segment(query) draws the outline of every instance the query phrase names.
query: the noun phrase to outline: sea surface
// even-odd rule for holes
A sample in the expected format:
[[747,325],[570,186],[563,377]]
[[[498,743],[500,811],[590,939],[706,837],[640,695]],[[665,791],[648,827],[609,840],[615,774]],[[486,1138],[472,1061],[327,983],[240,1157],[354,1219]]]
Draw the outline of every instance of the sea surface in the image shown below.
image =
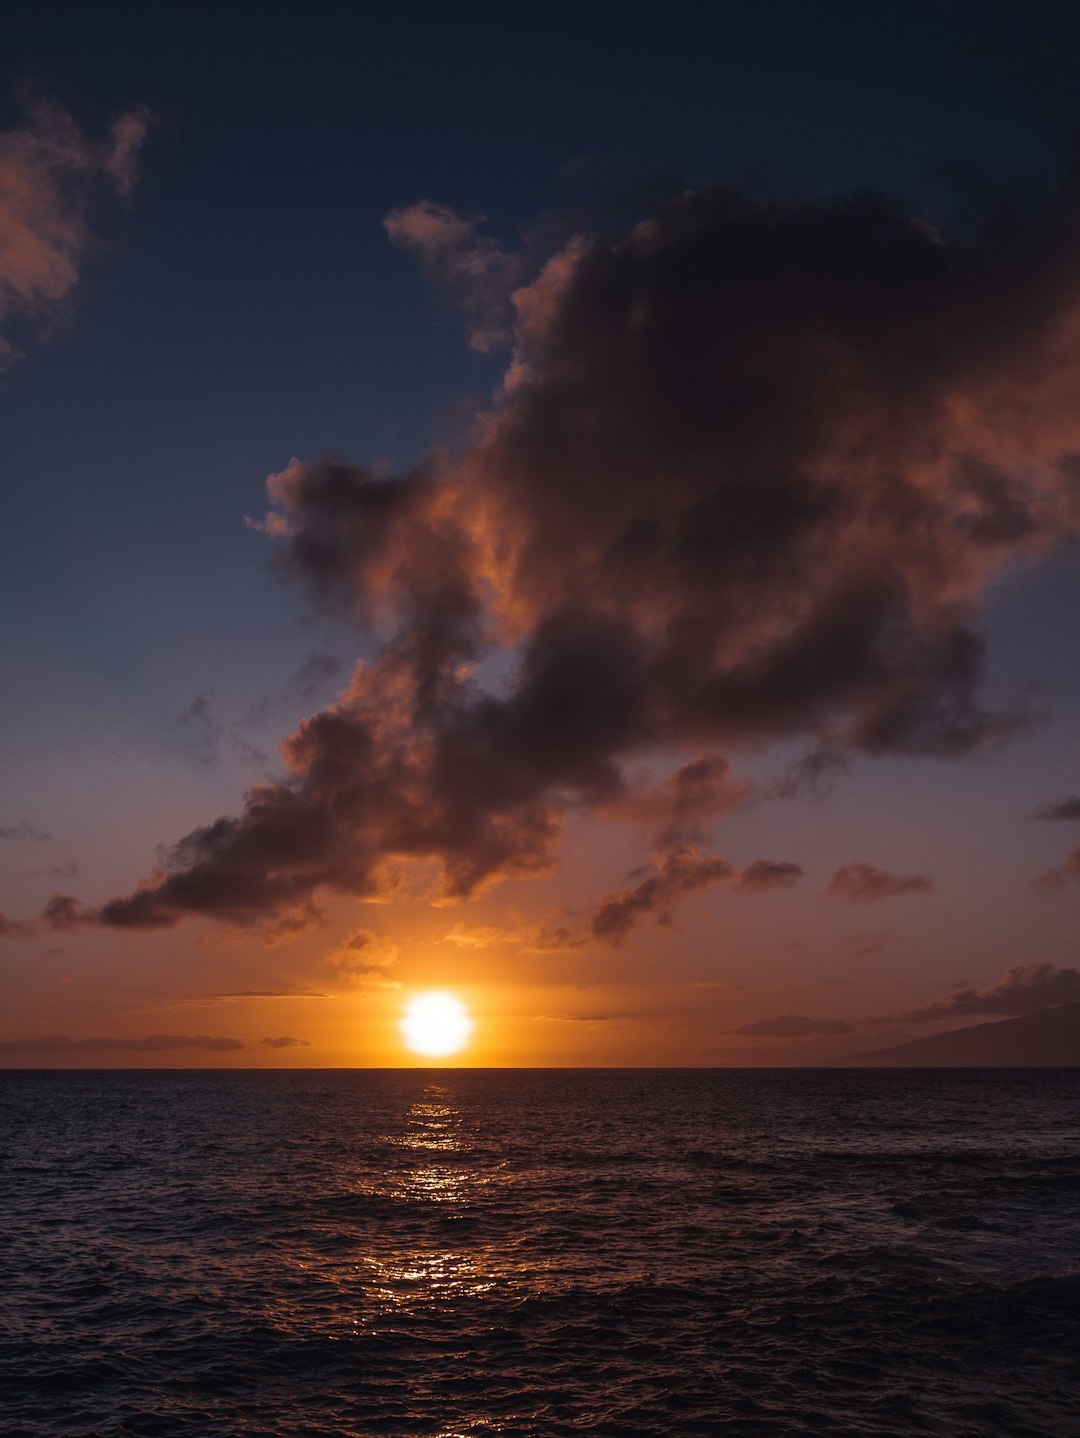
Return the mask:
[[1080,1071],[426,1071],[262,1072],[0,1072],[0,1432],[7,1438],[61,1435],[242,1435],[246,1438],[364,1438],[368,1435],[897,1435],[1069,1437],[1080,1434]]

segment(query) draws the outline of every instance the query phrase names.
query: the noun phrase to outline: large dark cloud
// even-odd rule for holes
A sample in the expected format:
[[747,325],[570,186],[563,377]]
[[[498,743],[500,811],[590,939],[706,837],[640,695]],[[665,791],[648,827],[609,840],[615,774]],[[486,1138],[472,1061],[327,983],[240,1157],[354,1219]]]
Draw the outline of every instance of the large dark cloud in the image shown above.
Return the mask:
[[[102,906],[99,921],[126,928],[166,927],[192,912],[242,925],[312,920],[319,889],[365,899],[393,891],[405,865],[433,864],[443,896],[463,899],[495,880],[549,870],[567,810],[632,812],[637,768],[651,753],[684,754],[803,735],[819,757],[798,788],[858,752],[959,756],[1010,733],[1024,718],[980,706],[979,594],[1003,564],[1037,554],[1076,527],[1080,443],[1077,207],[1069,196],[1054,213],[953,244],[878,199],[759,205],[721,191],[685,195],[617,243],[576,239],[516,296],[516,350],[503,388],[466,447],[392,479],[332,457],[294,463],[270,482],[272,511],[264,525],[318,604],[351,615],[379,644],[336,703],[304,723],[284,744],[285,779],[251,789],[243,813],[192,831],[138,891]],[[473,252],[485,286],[510,272],[497,256],[429,210],[455,282],[467,280]],[[705,887],[722,860],[698,854],[689,889]],[[716,791],[716,759],[702,782]]]
[[1058,968],[1049,963],[1019,964],[1012,966],[997,983],[982,990],[966,987],[960,988],[941,999],[922,1006],[902,1016],[904,1021],[929,1021],[965,1015],[999,1014],[1004,1015],[1020,1015],[1080,1000],[1080,970],[1073,968]]

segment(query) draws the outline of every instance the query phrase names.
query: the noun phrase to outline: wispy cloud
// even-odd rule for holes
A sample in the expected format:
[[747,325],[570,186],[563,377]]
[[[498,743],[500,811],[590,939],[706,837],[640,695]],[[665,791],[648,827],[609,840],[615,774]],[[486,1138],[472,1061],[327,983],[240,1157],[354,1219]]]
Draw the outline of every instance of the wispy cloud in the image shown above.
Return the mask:
[[213,694],[199,694],[167,728],[164,741],[165,747],[197,765],[210,766],[221,762],[223,758],[230,757],[265,769],[270,761],[265,753],[242,736],[235,726],[228,726],[214,716],[211,709]]
[[245,1043],[239,1039],[219,1036],[154,1034],[141,1038],[91,1037],[75,1039],[63,1034],[52,1034],[38,1037],[0,1040],[0,1052],[16,1054],[50,1054],[127,1052],[132,1053],[161,1053],[185,1050],[199,1050],[213,1052],[231,1052],[245,1049]]
[[225,1001],[230,1000],[282,998],[286,999],[305,998],[328,998],[326,994],[315,990],[296,988],[281,989],[248,990],[234,991],[212,991],[194,996],[201,1000]]
[[68,880],[73,880],[77,878],[79,873],[79,865],[73,857],[66,863],[43,869],[34,869],[25,871],[26,877],[45,877]]
[[52,836],[41,830],[24,818],[9,826],[0,826],[0,840],[19,842],[33,841],[38,842],[47,842]]
[[852,1033],[856,1027],[854,1023],[839,1019],[817,1019],[798,1015],[787,1014],[757,1020],[726,1032],[737,1035],[758,1038],[792,1039],[818,1035],[840,1035]]
[[1030,881],[1030,887],[1039,893],[1050,894],[1058,892],[1069,882],[1080,882],[1080,847],[1076,847],[1068,854],[1060,866],[1047,870]]
[[829,895],[855,903],[871,902],[888,898],[935,892],[936,886],[932,879],[924,875],[899,876],[865,862],[859,862],[841,866],[834,872],[826,891]]
[[1075,821],[1080,820],[1080,797],[1071,796],[1063,800],[1036,810],[1031,817],[1036,820],[1049,821]]
[[485,354],[513,343],[513,312],[511,298],[524,276],[523,258],[507,250],[478,228],[484,219],[468,220],[444,205],[425,200],[390,212],[383,223],[392,243],[417,253],[427,274],[465,316],[470,347]]

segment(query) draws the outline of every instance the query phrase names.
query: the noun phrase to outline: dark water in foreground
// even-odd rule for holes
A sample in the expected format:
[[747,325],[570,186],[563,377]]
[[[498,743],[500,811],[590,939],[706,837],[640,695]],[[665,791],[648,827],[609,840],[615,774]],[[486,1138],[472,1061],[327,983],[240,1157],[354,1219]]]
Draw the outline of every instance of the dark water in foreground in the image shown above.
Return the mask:
[[0,1073],[0,1431],[7,1435],[317,1435],[804,1434],[1080,1435],[1080,1071],[602,1072]]

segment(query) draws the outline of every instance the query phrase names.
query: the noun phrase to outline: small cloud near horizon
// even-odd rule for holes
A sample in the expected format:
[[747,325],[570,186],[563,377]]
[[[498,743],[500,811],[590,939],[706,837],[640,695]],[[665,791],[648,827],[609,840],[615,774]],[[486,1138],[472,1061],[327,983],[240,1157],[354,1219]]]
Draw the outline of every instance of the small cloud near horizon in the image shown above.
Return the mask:
[[755,1021],[724,1032],[730,1034],[758,1038],[779,1038],[784,1039],[808,1037],[814,1035],[845,1035],[855,1031],[856,1026],[853,1022],[837,1019],[816,1019],[799,1015],[787,1014]]
[[900,1016],[898,1022],[925,1022],[967,1015],[991,1015],[1016,1016],[1080,1000],[1080,968],[1057,968],[1049,963],[1012,965],[997,983],[980,990],[967,986]]

